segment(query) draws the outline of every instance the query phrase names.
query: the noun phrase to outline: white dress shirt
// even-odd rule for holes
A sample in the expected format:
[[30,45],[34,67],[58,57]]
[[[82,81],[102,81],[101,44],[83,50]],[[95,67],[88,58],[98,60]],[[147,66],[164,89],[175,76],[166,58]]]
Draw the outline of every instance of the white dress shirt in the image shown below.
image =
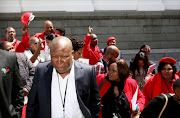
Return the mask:
[[[42,50],[41,50],[39,55],[36,60],[36,61],[32,64],[36,67],[39,62],[43,62],[46,61],[51,60],[51,59],[50,55],[46,53]],[[29,59],[33,56],[32,52],[29,50],[27,50],[24,52],[25,54],[28,58]]]
[[[80,109],[79,104],[77,98],[75,83],[74,66],[74,61],[71,68],[70,74],[69,74],[63,79],[57,72],[55,68],[53,68],[52,78],[51,89],[51,118],[63,118],[63,105],[62,101],[64,102],[64,97],[65,97],[65,118],[84,118],[84,117],[81,110]],[[65,95],[65,89],[66,91],[66,98],[64,95]],[[66,86],[67,84],[67,88],[66,90]],[[68,79],[68,84],[67,82]],[[61,98],[62,95],[62,99]]]

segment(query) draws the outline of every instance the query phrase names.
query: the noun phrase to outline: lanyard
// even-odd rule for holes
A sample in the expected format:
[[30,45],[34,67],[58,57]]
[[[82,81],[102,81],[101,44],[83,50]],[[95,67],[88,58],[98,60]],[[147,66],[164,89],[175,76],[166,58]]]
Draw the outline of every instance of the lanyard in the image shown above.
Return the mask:
[[67,90],[68,80],[70,74],[68,75],[66,85],[64,97],[64,101],[62,98],[62,96],[60,88],[60,84],[58,72],[56,70],[57,73],[59,86],[60,95],[63,107],[63,118],[65,118],[65,103]]

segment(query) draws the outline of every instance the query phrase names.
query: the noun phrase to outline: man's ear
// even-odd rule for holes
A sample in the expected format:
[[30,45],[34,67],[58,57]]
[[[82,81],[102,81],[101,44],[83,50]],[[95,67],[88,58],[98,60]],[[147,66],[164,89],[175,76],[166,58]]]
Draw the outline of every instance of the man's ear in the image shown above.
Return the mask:
[[72,55],[74,55],[74,50],[72,50]]
[[74,49],[72,52],[72,57],[74,60]]

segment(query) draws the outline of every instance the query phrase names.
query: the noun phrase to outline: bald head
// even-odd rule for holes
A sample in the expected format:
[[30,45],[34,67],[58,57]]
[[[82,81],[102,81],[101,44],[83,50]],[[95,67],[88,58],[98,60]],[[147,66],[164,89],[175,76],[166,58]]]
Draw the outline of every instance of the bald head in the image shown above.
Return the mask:
[[119,54],[119,50],[116,46],[112,45],[110,46],[108,46],[105,53],[104,58],[105,58],[111,62],[112,61],[116,59],[114,58],[117,58]]
[[72,43],[70,39],[66,37],[62,36],[60,37],[56,37],[56,38],[52,40],[50,47],[50,51],[52,64],[61,76],[64,77],[70,72],[72,64],[72,51],[73,53]]
[[43,30],[44,28],[45,34],[45,35],[49,35],[49,34],[53,33],[53,23],[51,21],[47,20],[44,22]]
[[30,49],[34,54],[36,52],[38,43],[39,43],[39,39],[36,37],[32,37],[29,39],[29,43]]
[[119,50],[116,46],[112,45],[107,47],[105,55],[109,54],[113,54],[113,55],[118,57],[119,53]]
[[48,24],[53,24],[50,20],[46,20],[44,23],[44,26]]
[[57,49],[58,46],[58,50],[62,50],[64,48],[68,48],[70,50],[74,49],[72,47],[72,43],[70,39],[66,37],[62,36],[61,37],[57,37],[53,39],[51,43],[50,48],[51,52],[55,47]]
[[30,45],[36,42],[39,42],[39,39],[36,37],[31,37],[29,40],[29,45]]

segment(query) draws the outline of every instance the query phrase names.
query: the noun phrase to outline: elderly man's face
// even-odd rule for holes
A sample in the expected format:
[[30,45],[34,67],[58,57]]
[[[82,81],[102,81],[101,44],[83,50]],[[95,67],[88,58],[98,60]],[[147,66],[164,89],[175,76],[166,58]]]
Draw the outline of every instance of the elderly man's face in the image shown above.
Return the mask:
[[61,74],[68,73],[70,71],[72,63],[72,47],[65,45],[67,46],[62,46],[57,44],[57,46],[56,44],[53,48],[52,46],[51,53],[51,60],[53,65],[57,71]]

